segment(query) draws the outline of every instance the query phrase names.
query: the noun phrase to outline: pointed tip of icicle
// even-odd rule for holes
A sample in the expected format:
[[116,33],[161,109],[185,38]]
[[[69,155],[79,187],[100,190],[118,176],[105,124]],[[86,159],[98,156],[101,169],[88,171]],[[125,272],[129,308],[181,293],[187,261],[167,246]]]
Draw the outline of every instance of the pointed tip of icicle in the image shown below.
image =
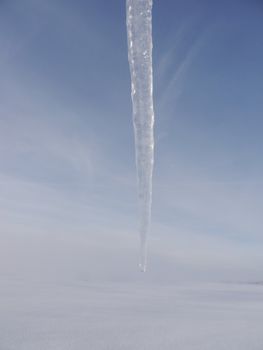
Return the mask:
[[146,266],[142,264],[139,264],[140,271],[144,273],[146,272]]

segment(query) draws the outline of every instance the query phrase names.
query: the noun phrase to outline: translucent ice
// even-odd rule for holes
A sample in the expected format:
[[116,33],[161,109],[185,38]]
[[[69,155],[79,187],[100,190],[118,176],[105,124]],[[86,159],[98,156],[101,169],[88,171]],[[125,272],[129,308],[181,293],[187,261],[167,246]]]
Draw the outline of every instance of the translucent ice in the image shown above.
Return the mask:
[[154,120],[153,97],[152,53],[152,0],[126,0],[127,22],[128,46],[128,54],[131,77],[131,92],[133,108],[133,120],[135,137],[136,159],[140,213],[140,238],[141,242],[140,257],[140,267],[142,271],[146,271],[147,247],[147,239],[151,218],[152,186],[152,179],[154,156],[154,137],[153,132]]

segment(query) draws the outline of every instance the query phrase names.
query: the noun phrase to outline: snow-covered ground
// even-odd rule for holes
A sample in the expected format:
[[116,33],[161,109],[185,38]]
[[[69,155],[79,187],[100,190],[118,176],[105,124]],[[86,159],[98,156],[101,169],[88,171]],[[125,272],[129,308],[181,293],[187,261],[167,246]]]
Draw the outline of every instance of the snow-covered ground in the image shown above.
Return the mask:
[[92,284],[87,281],[57,283],[53,282],[32,282],[2,276],[0,283],[0,350],[7,350],[125,350],[162,350],[166,349],[191,350],[249,350],[263,350],[263,287],[259,284],[178,284],[170,286],[155,286],[151,284],[106,283],[102,284]]

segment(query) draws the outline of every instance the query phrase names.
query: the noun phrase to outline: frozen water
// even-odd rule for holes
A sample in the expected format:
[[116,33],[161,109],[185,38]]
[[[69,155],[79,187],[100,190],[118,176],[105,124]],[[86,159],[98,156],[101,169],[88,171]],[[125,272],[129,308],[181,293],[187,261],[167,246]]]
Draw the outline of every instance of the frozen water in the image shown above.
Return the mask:
[[152,185],[152,178],[154,153],[154,141],[153,130],[154,120],[153,97],[152,60],[152,0],[127,0],[126,4],[127,10],[128,55],[129,59],[131,78],[131,92],[133,107],[133,120],[135,136],[136,160],[137,168],[138,186],[140,210],[140,236],[141,240],[140,261],[140,268],[143,273],[146,269],[147,239],[151,217]]
[[167,350],[175,349],[186,350],[262,350],[263,346],[263,285],[229,284],[205,284],[164,286],[121,283],[90,284],[84,281],[56,284],[1,278],[0,289],[0,350],[81,350],[85,349],[96,350]]

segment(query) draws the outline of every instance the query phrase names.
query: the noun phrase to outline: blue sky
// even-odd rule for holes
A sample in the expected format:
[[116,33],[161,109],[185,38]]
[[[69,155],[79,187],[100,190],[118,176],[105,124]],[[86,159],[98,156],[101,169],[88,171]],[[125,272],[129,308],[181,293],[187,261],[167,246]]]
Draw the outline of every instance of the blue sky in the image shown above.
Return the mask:
[[[83,275],[92,275],[91,268],[99,272],[103,278],[138,278],[136,267],[138,251],[136,179],[125,18],[125,0],[54,1],[12,0],[0,2],[0,227],[2,273],[28,271],[34,266],[47,266],[46,255],[53,254],[54,264],[60,273],[58,259],[60,254],[71,268]],[[155,0],[153,14],[155,125],[156,148],[153,196],[153,210],[148,279],[164,278],[163,270],[169,275],[248,279],[259,278],[263,267],[262,251],[263,167],[262,157],[263,25],[263,6],[261,1],[234,1]],[[75,247],[71,256],[72,260],[67,259],[71,246]],[[71,264],[73,260],[78,262],[76,269]]]

